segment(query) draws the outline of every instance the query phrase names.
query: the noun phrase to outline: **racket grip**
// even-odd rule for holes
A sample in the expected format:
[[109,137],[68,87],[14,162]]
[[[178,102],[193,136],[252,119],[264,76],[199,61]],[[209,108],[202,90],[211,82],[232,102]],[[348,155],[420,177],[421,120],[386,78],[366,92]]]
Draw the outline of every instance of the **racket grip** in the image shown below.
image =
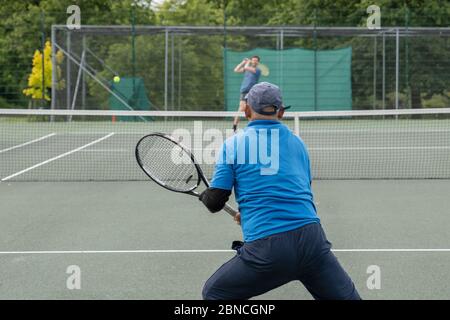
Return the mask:
[[230,214],[230,215],[234,217],[237,214],[237,210],[236,210],[227,204],[226,203],[223,209],[225,211]]

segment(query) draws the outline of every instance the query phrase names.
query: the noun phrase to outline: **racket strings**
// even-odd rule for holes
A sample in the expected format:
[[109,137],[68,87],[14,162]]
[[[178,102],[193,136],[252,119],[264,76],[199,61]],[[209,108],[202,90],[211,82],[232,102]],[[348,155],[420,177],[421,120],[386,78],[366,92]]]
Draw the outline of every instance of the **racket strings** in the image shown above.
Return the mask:
[[151,135],[143,139],[138,146],[138,155],[144,169],[149,175],[160,183],[173,189],[181,191],[186,191],[194,189],[198,183],[198,173],[190,155],[174,142],[161,136]]

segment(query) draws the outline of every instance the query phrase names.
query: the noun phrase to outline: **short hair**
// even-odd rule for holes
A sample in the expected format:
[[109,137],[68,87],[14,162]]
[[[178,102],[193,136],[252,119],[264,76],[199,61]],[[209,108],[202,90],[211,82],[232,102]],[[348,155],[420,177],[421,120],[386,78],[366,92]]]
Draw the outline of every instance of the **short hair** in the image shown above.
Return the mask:
[[256,55],[255,55],[251,57],[251,59],[256,58],[258,59],[258,62],[260,62],[260,57]]

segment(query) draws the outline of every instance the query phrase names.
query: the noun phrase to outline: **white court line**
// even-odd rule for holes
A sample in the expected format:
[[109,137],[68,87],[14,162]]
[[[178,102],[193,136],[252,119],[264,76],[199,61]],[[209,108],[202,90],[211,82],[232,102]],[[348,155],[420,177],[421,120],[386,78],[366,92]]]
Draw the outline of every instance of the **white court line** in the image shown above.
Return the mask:
[[114,135],[114,133],[111,133],[105,136],[80,147],[67,152],[59,155],[50,159],[46,160],[35,165],[15,173],[0,180],[1,182],[6,181],[12,178],[27,172],[41,166],[56,160],[62,158],[71,154],[79,151],[92,145],[102,141]]
[[[186,250],[80,250],[58,251],[57,250],[51,251],[0,251],[0,255],[4,255],[47,254],[141,254],[164,253],[230,253],[235,252],[235,250],[227,249],[197,249]],[[333,252],[380,252],[384,253],[391,252],[414,252],[450,252],[450,249],[435,249],[431,248],[429,249],[421,248],[423,249],[332,249]]]
[[158,253],[222,253],[235,252],[235,250],[228,249],[220,250],[222,249],[198,250],[195,249],[191,250],[88,250],[54,251],[0,251],[0,255],[28,254],[125,254],[137,254],[141,253],[145,254]]
[[134,153],[134,150],[120,149],[86,149],[81,151],[86,152],[118,152],[126,152],[133,151]]
[[29,141],[18,145],[1,150],[0,149],[0,153],[1,153],[13,150],[33,143],[41,141],[55,135],[55,133],[51,133],[51,134],[46,135],[42,137]]

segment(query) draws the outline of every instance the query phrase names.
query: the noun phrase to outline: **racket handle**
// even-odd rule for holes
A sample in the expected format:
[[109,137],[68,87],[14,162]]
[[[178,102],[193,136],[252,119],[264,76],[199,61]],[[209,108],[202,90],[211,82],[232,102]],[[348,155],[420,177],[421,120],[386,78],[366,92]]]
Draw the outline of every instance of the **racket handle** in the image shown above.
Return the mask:
[[226,203],[223,209],[225,211],[230,214],[230,215],[234,217],[237,213],[237,211],[233,208],[227,204]]

